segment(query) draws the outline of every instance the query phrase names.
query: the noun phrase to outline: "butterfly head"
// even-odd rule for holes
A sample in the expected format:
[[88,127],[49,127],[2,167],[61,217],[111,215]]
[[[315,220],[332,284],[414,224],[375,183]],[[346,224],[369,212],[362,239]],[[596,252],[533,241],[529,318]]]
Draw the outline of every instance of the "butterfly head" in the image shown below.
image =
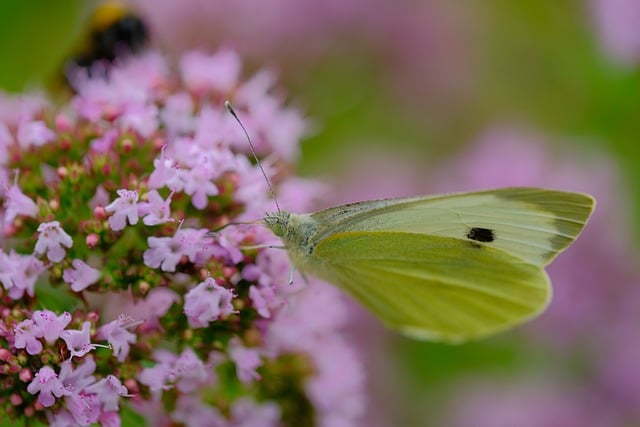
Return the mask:
[[285,211],[279,211],[267,214],[263,220],[265,224],[276,236],[280,237],[284,237],[287,231],[289,226],[289,222],[291,214]]

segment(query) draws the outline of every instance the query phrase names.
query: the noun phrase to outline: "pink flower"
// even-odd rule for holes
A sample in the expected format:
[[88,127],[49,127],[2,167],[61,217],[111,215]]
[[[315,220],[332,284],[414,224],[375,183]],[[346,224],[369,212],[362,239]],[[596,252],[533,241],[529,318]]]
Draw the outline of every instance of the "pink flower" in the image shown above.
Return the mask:
[[211,375],[210,370],[206,369],[203,363],[191,349],[186,349],[178,356],[166,350],[154,352],[154,358],[158,363],[153,367],[143,369],[138,378],[141,383],[149,386],[152,392],[156,392],[169,387],[171,384],[175,384],[177,388],[183,392],[193,391],[200,386],[208,383],[213,379]]
[[230,50],[222,50],[214,55],[207,55],[200,52],[192,52],[184,55],[180,63],[181,70],[185,85],[190,89],[197,93],[207,92],[213,90],[221,92],[228,92],[235,86],[240,75],[241,63],[240,59],[236,53]]
[[252,302],[254,307],[260,316],[267,318],[271,318],[271,309],[275,306],[274,301],[277,301],[276,295],[274,289],[268,286],[260,287],[255,286],[251,286],[249,290],[249,297]]
[[64,281],[71,285],[71,289],[75,292],[80,292],[84,290],[88,287],[97,282],[101,275],[100,270],[95,269],[86,264],[85,262],[79,259],[74,259],[72,262],[73,268],[64,269],[63,276]]
[[256,349],[244,347],[238,340],[233,340],[229,348],[229,356],[236,365],[236,373],[240,381],[247,383],[260,379],[262,377],[257,373],[256,369],[264,364],[260,358],[260,354]]
[[154,268],[160,267],[163,271],[173,272],[183,256],[188,258],[192,262],[197,263],[200,259],[200,254],[206,251],[208,246],[207,229],[199,229],[181,228],[176,231],[173,237],[148,237],[149,248],[143,253],[144,263],[148,266]]
[[124,362],[130,350],[130,344],[136,343],[136,335],[128,331],[127,329],[135,326],[138,324],[130,317],[122,315],[118,319],[104,325],[98,329],[97,338],[102,339],[106,339],[111,347],[113,348],[114,354],[117,358],[119,362]]
[[216,320],[221,317],[225,317],[233,312],[233,306],[231,302],[233,295],[232,291],[216,284],[213,278],[209,277],[189,291],[185,296],[184,311],[188,318],[189,324],[192,328],[205,327],[211,322]]
[[61,333],[61,337],[65,342],[71,354],[71,357],[81,357],[96,348],[96,345],[90,343],[90,334],[91,322],[85,321],[81,330],[66,330]]
[[176,404],[176,409],[172,412],[171,417],[173,421],[185,426],[202,427],[210,426],[214,427],[223,427],[230,426],[228,420],[214,407],[208,405],[195,395],[189,394],[181,394]]
[[173,272],[183,256],[181,242],[174,237],[149,237],[148,239],[149,249],[146,250],[143,255],[145,265],[154,268],[160,267],[163,271]]
[[32,314],[32,319],[38,329],[38,336],[43,337],[48,344],[51,345],[60,338],[62,332],[71,321],[71,315],[67,312],[63,312],[59,317],[53,312],[49,310],[37,310]]
[[133,104],[124,110],[118,121],[123,130],[123,131],[132,130],[136,132],[143,138],[150,138],[158,128],[158,108],[154,105],[147,105]]
[[38,338],[42,336],[42,332],[38,325],[32,319],[26,319],[14,326],[14,344],[17,349],[25,348],[28,354],[34,355],[40,353],[43,347]]
[[277,427],[280,423],[280,409],[277,404],[269,402],[257,403],[248,398],[241,398],[236,401],[231,408],[232,420],[233,427]]
[[110,198],[108,193],[102,185],[98,185],[98,186],[94,195],[89,202],[89,206],[92,210],[99,206],[106,206],[109,202]]
[[74,367],[71,360],[66,360],[61,363],[61,367],[59,377],[65,388],[73,392],[77,392],[95,382],[95,378],[92,374],[96,371],[96,364],[92,356],[87,356],[79,366]]
[[186,348],[174,362],[169,377],[170,381],[176,384],[176,387],[182,392],[186,393],[193,392],[202,385],[208,383],[211,379],[210,369],[207,369],[202,361],[191,349]]
[[87,426],[98,421],[101,412],[97,396],[88,393],[83,390],[79,390],[79,391],[72,393],[64,399],[67,408],[72,415],[76,423],[82,426]]
[[159,395],[158,393],[165,389],[171,388],[168,384],[172,366],[170,363],[160,361],[155,366],[142,369],[140,373],[137,376],[138,381],[142,384],[148,386],[153,395]]
[[0,91],[0,121],[12,127],[18,125],[26,120],[31,120],[40,112],[44,109],[49,106],[49,102],[41,93],[29,93],[11,94]]
[[35,253],[41,255],[45,253],[51,262],[59,262],[65,257],[66,252],[63,246],[69,248],[72,246],[73,242],[72,238],[60,227],[60,223],[56,221],[45,223],[41,223],[37,230],[40,233],[35,247]]
[[207,205],[209,196],[214,196],[220,193],[218,188],[213,181],[221,171],[215,168],[211,161],[211,157],[203,156],[200,161],[189,169],[179,171],[184,184],[184,192],[192,197],[192,205],[197,209],[203,210]]
[[146,194],[148,202],[142,202],[138,204],[138,212],[143,218],[143,224],[151,226],[161,224],[170,221],[170,205],[173,192],[172,192],[165,201],[155,189]]
[[179,135],[188,133],[192,131],[194,127],[194,119],[193,114],[194,106],[193,99],[186,93],[176,93],[168,97],[160,114],[163,124],[167,127],[167,132],[171,135]]
[[591,3],[598,31],[599,30],[602,43],[612,58],[622,63],[631,65],[640,63],[640,29],[637,24],[640,22],[640,5],[637,0],[592,0]]
[[119,189],[117,193],[119,197],[115,199],[112,203],[105,207],[106,211],[114,214],[107,219],[112,230],[117,231],[124,229],[128,220],[129,224],[134,225],[138,223],[138,205],[137,207],[138,196],[138,192],[125,189]]
[[30,147],[39,147],[47,143],[52,141],[56,138],[56,134],[52,130],[48,128],[44,122],[40,121],[24,121],[20,123],[17,134],[17,140],[19,144],[23,149],[27,149]]
[[33,255],[21,255],[12,250],[9,256],[0,251],[0,281],[8,292],[10,297],[15,300],[22,298],[25,292],[32,298],[35,293],[35,285],[41,273],[46,270],[45,264]]
[[182,190],[183,184],[179,177],[179,167],[174,160],[166,156],[166,147],[162,147],[161,156],[153,160],[154,169],[149,178],[148,183],[149,188],[154,189],[160,188],[166,186],[177,191]]
[[70,427],[78,424],[73,416],[68,410],[63,409],[56,412],[46,411],[46,415],[49,427]]
[[8,127],[4,122],[0,122],[0,165],[4,164],[8,161],[9,157],[9,148],[13,143],[13,137],[9,131]]
[[119,407],[119,401],[121,396],[127,395],[128,391],[126,387],[122,385],[119,379],[112,375],[110,375],[93,384],[88,386],[83,390],[87,393],[96,395],[99,402],[102,406],[102,410],[110,412],[118,411]]
[[14,183],[5,194],[5,203],[4,224],[7,225],[11,224],[16,217],[20,215],[35,218],[38,213],[38,207],[34,201],[23,193],[22,192],[16,183]]
[[112,129],[114,128],[108,130],[101,136],[91,141],[90,145],[92,150],[98,153],[108,153],[113,147],[117,140],[121,136],[120,132],[116,129]]
[[55,399],[71,393],[67,390],[66,390],[53,369],[48,366],[43,366],[36,374],[34,380],[27,386],[27,391],[32,394],[38,394],[38,402],[45,407],[50,407],[55,403]]

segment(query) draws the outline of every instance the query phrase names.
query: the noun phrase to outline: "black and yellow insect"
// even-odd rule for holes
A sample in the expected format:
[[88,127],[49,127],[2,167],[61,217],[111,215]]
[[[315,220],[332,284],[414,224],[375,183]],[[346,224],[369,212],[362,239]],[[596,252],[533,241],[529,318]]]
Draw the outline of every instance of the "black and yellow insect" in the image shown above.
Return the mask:
[[90,19],[88,29],[83,36],[76,51],[68,62],[68,66],[90,67],[98,62],[112,62],[117,58],[138,52],[147,44],[149,37],[148,28],[141,18],[120,2],[112,1],[100,4],[95,10]]

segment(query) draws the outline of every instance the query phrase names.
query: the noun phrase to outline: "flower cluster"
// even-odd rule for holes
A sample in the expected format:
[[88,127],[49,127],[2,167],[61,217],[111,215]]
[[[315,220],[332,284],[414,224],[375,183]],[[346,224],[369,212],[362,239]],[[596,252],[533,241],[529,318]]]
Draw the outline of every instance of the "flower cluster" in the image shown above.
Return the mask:
[[241,80],[241,61],[233,51],[224,50],[212,55],[195,52],[183,55],[174,72],[159,54],[148,53],[111,68],[77,72],[72,78],[76,93],[68,105],[56,108],[41,96],[0,97],[0,363],[0,411],[11,419],[34,418],[54,426],[121,425],[123,414],[141,413],[151,425],[182,424],[192,426],[354,425],[364,408],[364,380],[357,353],[341,332],[348,319],[339,293],[323,284],[296,279],[289,285],[290,266],[284,251],[262,248],[275,240],[267,230],[254,222],[275,205],[262,174],[251,155],[243,131],[222,105],[229,98],[251,134],[262,164],[289,209],[306,209],[322,188],[316,183],[288,176],[306,121],[273,93],[274,75],[262,70],[246,81]]

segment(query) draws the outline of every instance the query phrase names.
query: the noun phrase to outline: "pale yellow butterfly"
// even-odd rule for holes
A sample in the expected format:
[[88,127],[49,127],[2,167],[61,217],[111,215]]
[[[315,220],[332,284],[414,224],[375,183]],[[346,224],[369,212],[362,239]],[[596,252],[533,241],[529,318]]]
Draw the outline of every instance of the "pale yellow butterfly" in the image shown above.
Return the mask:
[[[376,315],[386,326],[413,338],[457,342],[483,337],[519,324],[543,311],[550,301],[552,288],[544,267],[577,238],[595,207],[595,201],[590,195],[545,189],[521,187],[442,195],[366,201],[339,206],[309,214],[296,214],[280,210],[265,217],[262,222],[282,241],[295,268],[340,287]],[[236,116],[229,104],[228,110]]]

